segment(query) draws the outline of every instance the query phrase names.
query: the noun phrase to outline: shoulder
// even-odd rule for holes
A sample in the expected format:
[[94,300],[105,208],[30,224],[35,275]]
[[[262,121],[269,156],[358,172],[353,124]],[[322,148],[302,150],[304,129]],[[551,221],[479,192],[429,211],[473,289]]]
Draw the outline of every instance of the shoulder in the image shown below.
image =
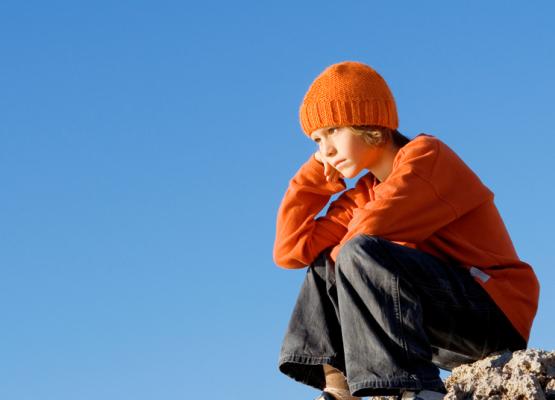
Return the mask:
[[410,170],[419,174],[431,182],[437,187],[446,186],[450,187],[453,182],[468,188],[473,187],[485,188],[489,191],[477,175],[451,147],[438,138],[432,135],[421,133],[404,146],[399,152],[403,151],[405,153],[400,157],[399,164],[408,166]]
[[430,177],[435,172],[446,173],[450,170],[467,167],[462,159],[445,143],[436,136],[424,133],[420,133],[408,143],[400,149],[394,161],[394,168],[397,166],[405,165],[415,172],[419,172],[424,176]]
[[426,158],[433,158],[434,160],[438,158],[459,158],[449,146],[436,136],[424,133],[420,133],[408,143],[399,150],[399,158],[406,159],[406,158],[410,159],[416,157],[421,158],[424,156],[429,156]]
[[446,146],[439,138],[433,135],[428,134],[424,133],[420,133],[409,142],[401,149],[405,152],[423,152],[433,150],[438,151],[440,147]]
[[393,169],[400,165],[409,163],[419,166],[425,166],[429,168],[433,167],[440,153],[440,149],[444,144],[436,137],[432,135],[424,133],[420,133],[409,142],[402,147],[398,152],[394,160]]

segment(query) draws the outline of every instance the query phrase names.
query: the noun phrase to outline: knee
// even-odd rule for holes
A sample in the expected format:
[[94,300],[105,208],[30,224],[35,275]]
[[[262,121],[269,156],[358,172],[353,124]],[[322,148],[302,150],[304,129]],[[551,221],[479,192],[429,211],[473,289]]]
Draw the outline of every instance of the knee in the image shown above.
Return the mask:
[[366,271],[376,269],[374,265],[368,265],[371,264],[379,264],[380,257],[376,257],[383,249],[380,244],[381,238],[377,236],[373,236],[364,234],[361,234],[354,237],[342,245],[336,259],[336,268],[341,271],[345,275],[350,275],[353,273],[360,273],[362,268]]
[[354,257],[362,255],[364,253],[373,253],[379,246],[380,237],[363,234],[360,234],[352,238],[342,245],[337,257],[336,261],[338,262],[342,259],[350,259]]

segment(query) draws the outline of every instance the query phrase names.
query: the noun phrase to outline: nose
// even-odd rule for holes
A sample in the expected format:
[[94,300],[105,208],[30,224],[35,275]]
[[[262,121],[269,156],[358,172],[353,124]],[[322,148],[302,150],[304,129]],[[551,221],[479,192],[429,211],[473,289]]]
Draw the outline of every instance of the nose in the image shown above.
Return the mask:
[[333,156],[334,155],[336,150],[332,143],[328,140],[324,140],[323,142],[322,140],[322,145],[323,149],[322,150],[323,154],[327,157]]

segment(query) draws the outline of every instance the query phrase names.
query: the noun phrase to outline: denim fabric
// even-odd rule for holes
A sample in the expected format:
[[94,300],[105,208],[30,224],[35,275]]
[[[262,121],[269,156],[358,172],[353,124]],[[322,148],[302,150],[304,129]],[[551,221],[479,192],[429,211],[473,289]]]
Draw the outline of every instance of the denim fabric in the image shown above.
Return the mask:
[[329,255],[331,249],[324,250],[308,268],[284,338],[279,359],[279,368],[281,372],[302,383],[321,389],[326,387],[322,364],[329,364],[344,372],[352,394],[356,396],[393,395],[403,390],[445,390],[437,367],[448,370],[458,365],[478,360],[498,351],[525,349],[527,344],[481,286],[474,279],[466,269],[456,265],[450,265],[427,253],[392,242],[376,236],[358,235],[343,245],[334,264]]

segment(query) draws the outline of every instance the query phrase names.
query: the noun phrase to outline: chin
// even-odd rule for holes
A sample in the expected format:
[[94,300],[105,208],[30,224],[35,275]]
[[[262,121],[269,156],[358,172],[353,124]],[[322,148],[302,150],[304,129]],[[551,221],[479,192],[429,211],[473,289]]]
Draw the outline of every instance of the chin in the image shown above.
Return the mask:
[[354,178],[357,174],[354,174],[352,170],[351,172],[350,170],[348,171],[341,171],[342,174],[345,178],[350,179]]

